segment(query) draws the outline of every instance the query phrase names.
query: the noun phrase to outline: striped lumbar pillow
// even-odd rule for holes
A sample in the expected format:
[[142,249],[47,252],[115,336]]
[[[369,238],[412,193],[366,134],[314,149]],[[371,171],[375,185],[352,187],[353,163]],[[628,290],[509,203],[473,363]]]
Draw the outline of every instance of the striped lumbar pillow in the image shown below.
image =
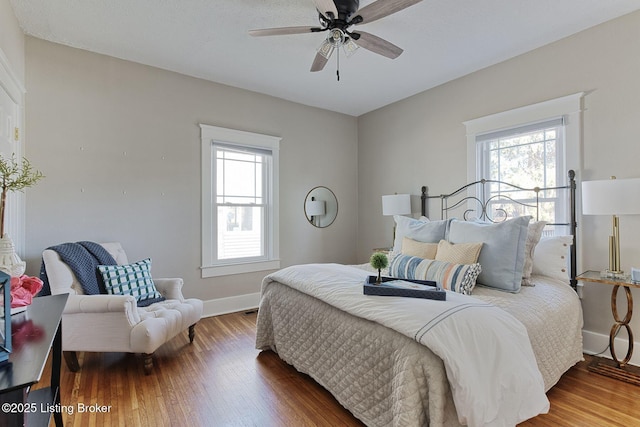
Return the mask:
[[477,278],[481,271],[481,265],[477,263],[471,264],[455,264],[442,261],[432,260],[399,254],[392,261],[389,268],[389,274],[393,277],[404,279],[426,280],[433,281],[443,288],[466,295],[470,294],[475,286]]

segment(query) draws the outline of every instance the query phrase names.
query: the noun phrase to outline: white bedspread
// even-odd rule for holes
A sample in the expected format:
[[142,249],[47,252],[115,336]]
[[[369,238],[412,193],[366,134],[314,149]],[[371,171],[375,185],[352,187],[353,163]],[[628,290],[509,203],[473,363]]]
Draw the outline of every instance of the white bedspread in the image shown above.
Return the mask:
[[426,346],[443,360],[460,422],[472,426],[511,426],[549,410],[549,404],[545,394],[545,387],[525,327],[510,314],[495,306],[475,298],[449,292],[446,302],[422,299],[364,296],[362,286],[369,273],[357,268],[336,264],[310,264],[289,267],[267,276],[263,283],[263,294],[271,282],[279,282],[323,301],[353,315],[376,322],[405,335]]

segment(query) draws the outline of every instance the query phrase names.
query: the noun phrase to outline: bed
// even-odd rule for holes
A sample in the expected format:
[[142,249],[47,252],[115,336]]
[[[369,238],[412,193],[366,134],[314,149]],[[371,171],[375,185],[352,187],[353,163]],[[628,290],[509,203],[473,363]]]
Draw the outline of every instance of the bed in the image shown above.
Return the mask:
[[[509,426],[548,411],[549,404],[545,394],[569,368],[582,359],[582,311],[575,289],[575,246],[573,237],[549,236],[540,240],[531,256],[531,274],[517,290],[476,285],[470,295],[448,291],[446,302],[411,298],[364,296],[361,287],[372,271],[367,265],[312,264],[288,267],[265,277],[257,324],[256,348],[275,351],[282,360],[309,375],[334,395],[341,404],[368,426]],[[469,219],[470,212],[479,212],[476,219],[495,221],[497,227],[523,221],[505,218],[516,203],[519,216],[534,208],[536,218],[541,206],[562,192],[569,193],[570,217],[566,223],[546,222],[552,227],[566,227],[571,236],[575,236],[575,182],[571,173],[567,186],[533,190],[532,203],[515,202],[510,192],[527,190],[516,186],[507,191],[504,183],[482,180],[441,196],[427,196],[425,186],[422,191],[422,215],[426,215],[426,204],[430,197],[441,200],[441,220],[431,222],[431,228],[444,224],[449,237],[458,229],[458,239],[476,238],[463,227],[475,227],[474,221],[459,221],[448,218],[455,209],[462,208],[461,219]],[[394,261],[404,255],[397,255],[386,274],[396,276],[402,263]],[[490,255],[496,247],[486,242],[480,251]],[[499,211],[504,218],[488,218],[490,209]],[[408,236],[399,222],[396,238]],[[490,186],[488,192],[471,190],[475,185]],[[491,235],[505,233],[490,223],[484,230],[500,231]]]

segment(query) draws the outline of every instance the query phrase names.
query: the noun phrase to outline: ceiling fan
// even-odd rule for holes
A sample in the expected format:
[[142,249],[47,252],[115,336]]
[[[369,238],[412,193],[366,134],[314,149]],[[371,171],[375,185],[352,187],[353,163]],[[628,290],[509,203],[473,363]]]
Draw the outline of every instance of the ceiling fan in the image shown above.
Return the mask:
[[323,69],[334,50],[342,46],[348,57],[359,47],[361,47],[394,60],[403,52],[401,48],[375,35],[362,31],[349,31],[352,26],[369,23],[397,12],[422,1],[423,0],[377,0],[359,10],[359,0],[312,0],[319,14],[320,27],[298,26],[252,30],[248,33],[253,36],[265,36],[299,34],[329,31],[328,35],[319,48],[311,67],[310,71],[315,72]]

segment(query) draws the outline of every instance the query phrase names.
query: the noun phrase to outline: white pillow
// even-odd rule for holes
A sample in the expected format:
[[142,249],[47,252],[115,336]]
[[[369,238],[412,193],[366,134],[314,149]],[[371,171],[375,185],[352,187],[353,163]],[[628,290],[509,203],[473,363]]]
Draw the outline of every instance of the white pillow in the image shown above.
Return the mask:
[[573,236],[561,236],[545,237],[541,238],[534,250],[532,274],[545,276],[560,280],[568,284],[570,283],[569,273],[570,247],[573,243]]

